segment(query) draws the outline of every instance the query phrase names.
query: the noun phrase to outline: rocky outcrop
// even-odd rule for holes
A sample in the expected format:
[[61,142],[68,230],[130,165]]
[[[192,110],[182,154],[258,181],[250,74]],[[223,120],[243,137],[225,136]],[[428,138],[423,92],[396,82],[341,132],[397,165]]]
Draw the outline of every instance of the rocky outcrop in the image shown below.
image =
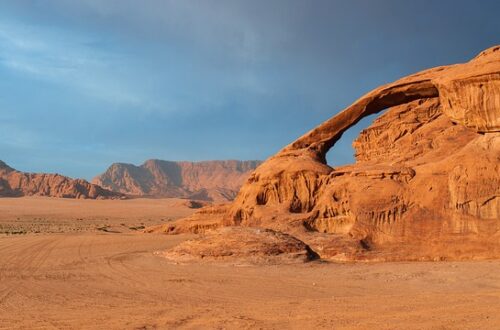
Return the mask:
[[[404,260],[481,258],[500,257],[500,243],[500,47],[493,47],[466,63],[429,69],[373,90],[333,117],[287,146],[256,169],[241,188],[235,201],[224,209],[202,210],[204,217],[197,215],[161,230],[172,232],[186,231],[192,226],[203,229],[203,222],[209,222],[212,227],[234,225],[270,228],[292,234],[305,242],[323,258],[338,259]],[[325,163],[326,154],[344,132],[365,117],[387,110],[353,142],[356,152],[356,164],[333,168]]]
[[168,251],[162,253],[166,258],[177,262],[198,261],[221,261],[228,260],[244,263],[252,264],[297,263],[310,261],[319,257],[305,243],[289,235],[268,229],[237,227],[226,227],[199,237],[195,239],[186,241]]
[[42,196],[54,197],[71,198],[105,199],[110,198],[123,198],[123,194],[113,192],[81,179],[73,179],[57,174],[29,173],[20,172],[10,167],[5,163],[0,161],[0,197]]
[[234,199],[241,185],[248,176],[260,163],[259,161],[239,161],[235,160],[219,161],[187,162],[180,162],[157,160],[149,160],[139,166],[118,163],[111,165],[105,173],[93,179],[93,183],[114,191],[129,195],[155,197],[177,197],[208,201],[224,202]]

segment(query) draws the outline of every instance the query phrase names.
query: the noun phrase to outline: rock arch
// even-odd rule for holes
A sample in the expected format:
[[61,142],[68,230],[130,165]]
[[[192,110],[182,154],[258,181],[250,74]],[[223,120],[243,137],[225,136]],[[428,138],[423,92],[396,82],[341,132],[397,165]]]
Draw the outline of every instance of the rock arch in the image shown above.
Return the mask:
[[[341,112],[288,145],[260,165],[245,182],[232,204],[203,209],[191,217],[157,230],[171,233],[198,232],[223,226],[243,226],[268,228],[292,234],[306,242],[324,258],[365,259],[367,251],[380,251],[397,246],[397,253],[390,257],[399,260],[434,258],[490,257],[500,255],[500,179],[498,175],[500,168],[500,46],[485,51],[467,63],[429,69],[380,87],[365,95]],[[366,130],[357,142],[362,145],[359,161],[354,164],[333,168],[326,164],[325,154],[341,137],[344,132],[365,117],[388,109],[377,124]],[[380,134],[387,127],[394,135]],[[384,143],[397,141],[388,148]]]

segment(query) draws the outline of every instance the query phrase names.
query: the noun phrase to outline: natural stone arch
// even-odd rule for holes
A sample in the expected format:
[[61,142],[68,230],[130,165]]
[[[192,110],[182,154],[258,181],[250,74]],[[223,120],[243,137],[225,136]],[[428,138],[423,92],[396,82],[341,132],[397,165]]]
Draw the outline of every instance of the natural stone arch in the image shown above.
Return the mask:
[[[355,259],[361,243],[363,251],[373,243],[378,250],[393,239],[406,243],[422,253],[437,254],[426,244],[418,245],[420,241],[432,241],[454,257],[453,248],[462,244],[462,236],[456,236],[457,231],[476,240],[471,251],[481,250],[486,255],[491,255],[490,245],[498,248],[498,235],[484,236],[499,231],[498,217],[500,213],[498,172],[500,155],[500,115],[500,47],[494,47],[466,63],[429,69],[380,87],[365,95],[341,112],[296,140],[262,163],[246,181],[232,204],[203,209],[191,217],[163,227],[159,230],[171,233],[200,232],[222,226],[235,225],[269,228],[293,234],[319,250],[321,257],[332,257],[338,252],[353,253]],[[325,155],[347,130],[364,118],[387,109],[394,114],[402,107],[414,114],[421,110],[439,113],[435,118],[432,114],[414,138],[421,139],[420,134],[429,134],[430,147],[417,154],[400,149],[403,161],[391,159],[366,159],[354,164],[334,169],[326,164]]]

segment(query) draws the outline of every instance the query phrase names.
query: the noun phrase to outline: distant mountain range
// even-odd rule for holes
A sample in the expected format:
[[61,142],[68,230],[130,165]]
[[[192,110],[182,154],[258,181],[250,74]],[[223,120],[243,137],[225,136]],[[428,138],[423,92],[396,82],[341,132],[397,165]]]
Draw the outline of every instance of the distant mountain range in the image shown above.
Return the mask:
[[42,196],[70,198],[108,199],[111,198],[121,198],[125,196],[118,192],[113,192],[82,179],[73,179],[57,174],[31,173],[26,173],[18,171],[12,168],[0,160],[0,197]]
[[93,179],[92,183],[113,191],[133,196],[156,197],[176,197],[218,202],[226,201],[234,199],[244,181],[249,175],[262,162],[258,161],[243,161],[233,160],[192,162],[182,161],[148,160],[143,164],[139,166],[131,164],[116,163],[111,165],[106,172]]
[[131,164],[117,163],[111,165],[106,172],[94,178],[91,183],[82,179],[74,179],[57,174],[33,173],[19,172],[0,160],[0,197],[43,196],[70,198],[108,199],[131,197],[145,197],[156,198],[173,197],[218,202],[230,201],[235,197],[247,176],[262,162],[258,161],[243,161],[233,160],[192,162],[182,161],[149,160],[139,166]]

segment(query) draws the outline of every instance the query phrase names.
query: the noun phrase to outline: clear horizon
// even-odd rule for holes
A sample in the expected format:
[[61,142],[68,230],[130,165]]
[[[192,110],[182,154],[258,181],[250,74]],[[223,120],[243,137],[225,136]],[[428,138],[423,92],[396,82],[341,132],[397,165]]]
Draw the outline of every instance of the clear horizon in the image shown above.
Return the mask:
[[[58,173],[72,177],[90,179],[115,162],[141,164],[148,159],[200,161],[217,159],[264,160],[295,139],[329,118],[372,89],[406,75],[431,67],[468,61],[482,50],[500,43],[500,2],[491,0],[474,1],[421,1],[404,4],[400,1],[282,1],[184,1],[81,0],[77,2],[61,0],[33,1],[0,2],[0,160],[21,171]],[[329,154],[329,165],[353,162],[351,142],[371,121],[372,117],[351,128]]]

